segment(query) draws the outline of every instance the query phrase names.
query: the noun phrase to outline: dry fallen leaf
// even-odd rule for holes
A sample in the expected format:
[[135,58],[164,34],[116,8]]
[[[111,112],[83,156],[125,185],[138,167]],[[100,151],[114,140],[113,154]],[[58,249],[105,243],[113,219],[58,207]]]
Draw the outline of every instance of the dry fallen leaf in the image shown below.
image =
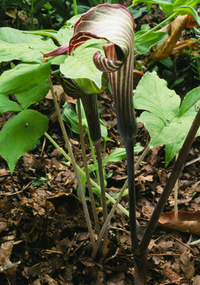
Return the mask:
[[[178,42],[174,48],[172,52],[173,55],[178,55],[183,54],[186,49],[188,49],[192,48],[193,51],[197,51],[199,49],[199,45],[198,42],[192,39],[187,39],[186,41]],[[200,40],[199,38],[198,40]]]
[[162,28],[160,31],[164,31],[168,33],[168,35],[164,40],[153,47],[153,52],[150,56],[148,60],[149,61],[153,61],[161,59],[168,58],[169,55],[172,54],[174,48],[177,42],[181,36],[182,32],[185,28],[191,27],[198,26],[196,22],[188,15],[179,15],[176,19],[169,24]]
[[158,225],[172,229],[183,232],[186,232],[198,235],[200,235],[200,211],[193,212],[179,211],[178,214],[178,220],[175,220],[174,213],[174,212],[163,213],[160,218],[158,224]]
[[181,279],[179,275],[171,269],[170,268],[170,267],[166,265],[165,268],[164,268],[162,273],[165,277],[166,278],[173,282],[179,282]]

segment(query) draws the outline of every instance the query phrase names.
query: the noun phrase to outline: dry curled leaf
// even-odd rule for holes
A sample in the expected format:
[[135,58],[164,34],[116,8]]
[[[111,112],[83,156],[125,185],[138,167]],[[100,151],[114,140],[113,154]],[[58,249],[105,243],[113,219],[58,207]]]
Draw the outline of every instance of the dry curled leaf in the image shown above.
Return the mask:
[[200,235],[200,211],[193,212],[179,211],[177,221],[174,216],[174,212],[163,213],[160,218],[158,224],[158,225],[172,229],[183,232],[186,232],[198,235]]
[[184,29],[192,26],[193,27],[197,25],[196,21],[189,16],[191,15],[179,15],[176,19],[169,24],[164,27],[160,30],[168,33],[167,37],[164,40],[153,47],[153,52],[150,56],[148,61],[153,61],[161,59],[168,58],[169,55],[172,54],[174,48],[177,42],[181,36],[182,32]]

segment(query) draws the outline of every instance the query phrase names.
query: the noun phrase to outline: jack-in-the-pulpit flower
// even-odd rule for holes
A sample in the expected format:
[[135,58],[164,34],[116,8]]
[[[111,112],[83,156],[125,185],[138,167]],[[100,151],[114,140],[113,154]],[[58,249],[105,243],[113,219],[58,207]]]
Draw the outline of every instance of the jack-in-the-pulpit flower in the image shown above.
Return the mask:
[[54,51],[45,55],[56,55],[65,53],[70,54],[74,50],[85,42],[91,39],[103,39],[108,42],[103,45],[105,56],[98,51],[93,56],[92,54],[94,63],[99,70],[108,74],[108,76],[111,86],[115,104],[117,119],[117,123],[119,132],[124,141],[127,155],[127,168],[128,176],[129,198],[129,206],[130,220],[131,236],[133,251],[134,254],[138,247],[136,223],[135,198],[134,171],[134,156],[133,152],[134,142],[134,137],[137,131],[137,126],[134,112],[133,101],[133,64],[134,56],[133,52],[134,48],[134,20],[132,15],[128,9],[122,5],[118,4],[111,4],[105,3],[92,8],[87,12],[81,16],[74,26],[74,32],[73,36],[69,42],[69,45],[61,46]]
[[69,54],[79,46],[89,39],[104,39],[108,41],[108,44],[103,45],[106,57],[105,57],[98,52],[93,55],[93,59],[95,64],[98,69],[108,74],[111,85],[114,98],[117,117],[118,128],[120,135],[124,138],[132,137],[136,134],[137,128],[134,112],[133,103],[133,50],[134,40],[133,36],[134,30],[134,20],[132,15],[128,9],[122,5],[118,4],[110,4],[106,3],[92,8],[84,14],[81,17],[74,26],[74,35],[68,43],[45,55],[48,56],[54,56],[60,54]]

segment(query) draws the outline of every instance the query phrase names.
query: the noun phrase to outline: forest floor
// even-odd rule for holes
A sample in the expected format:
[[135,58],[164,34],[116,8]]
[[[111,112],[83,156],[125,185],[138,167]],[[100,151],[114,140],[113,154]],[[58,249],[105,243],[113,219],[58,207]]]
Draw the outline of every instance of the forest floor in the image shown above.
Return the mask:
[[[91,254],[91,247],[81,202],[77,194],[77,182],[72,168],[61,153],[43,136],[36,148],[20,157],[12,177],[5,161],[0,157],[0,285],[8,285],[66,285],[91,284],[120,285],[134,284],[134,275],[133,256],[131,250],[129,220],[127,216],[117,209],[110,223],[108,231],[109,235],[108,252],[105,259],[98,258],[92,261]],[[189,230],[185,232],[180,231],[177,224],[172,224],[170,229],[163,226],[157,227],[149,246],[148,257],[148,269],[147,278],[148,284],[175,284],[196,285],[200,284],[200,257],[200,243],[192,246],[188,244],[200,238]],[[161,194],[174,165],[174,159],[165,169],[165,146],[158,146],[149,151],[136,172],[137,218],[143,230],[144,229]],[[198,214],[200,199],[200,163],[198,159],[200,151],[200,138],[196,137],[187,159],[186,166],[182,170],[178,183],[178,210]],[[108,136],[114,142],[107,142],[106,153],[108,154],[118,147],[123,147],[123,143],[118,133],[114,105],[112,95],[108,92],[99,95],[98,100],[101,116],[108,128]],[[106,190],[111,196],[117,193],[127,179],[126,160],[120,162],[108,163],[105,170],[108,176]],[[48,96],[33,108],[40,110],[50,118],[48,132],[59,145],[67,151],[57,119],[52,99]],[[83,163],[79,137],[67,128],[68,133],[78,166],[83,167]],[[147,146],[150,137],[142,124],[138,124],[138,133],[135,140],[143,146]],[[174,193],[172,193],[165,208],[164,212],[171,212],[174,208]],[[85,141],[88,164],[93,162],[87,137],[85,135]],[[184,98],[185,90],[189,88],[185,80],[179,89],[179,95]],[[12,118],[12,112],[7,112],[0,120],[1,127],[7,119]],[[120,202],[123,207],[128,209],[128,197],[124,196]],[[98,207],[100,222],[102,217],[101,207]],[[61,110],[63,102],[59,95]],[[135,156],[136,162],[141,154]],[[109,203],[108,210],[113,206]],[[198,220],[195,227],[199,227]],[[95,201],[100,202],[97,196]],[[10,264],[7,270],[5,266]],[[74,107],[73,102],[69,105]]]

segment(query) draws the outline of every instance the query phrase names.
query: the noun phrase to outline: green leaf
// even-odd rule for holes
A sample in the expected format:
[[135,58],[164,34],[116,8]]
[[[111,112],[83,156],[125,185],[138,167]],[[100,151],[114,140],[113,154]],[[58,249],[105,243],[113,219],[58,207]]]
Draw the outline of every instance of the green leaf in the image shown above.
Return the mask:
[[190,110],[192,108],[196,110],[197,111],[200,105],[199,106],[198,102],[200,99],[200,87],[198,87],[193,89],[189,92],[187,94],[184,98],[181,105],[178,116],[180,117]]
[[[103,54],[103,48],[98,44],[99,40],[91,40],[85,43],[79,47],[73,52],[73,56],[68,56],[63,64],[60,65],[60,69],[64,76],[71,79],[76,79],[76,83],[82,91],[83,89],[85,94],[95,93],[96,88],[96,93],[99,92],[102,86],[102,72],[98,70],[94,64],[93,60],[93,56],[97,51],[101,51]],[[91,80],[92,82],[88,81]],[[102,42],[102,40],[99,41]]]
[[167,33],[162,31],[155,32],[155,31],[148,32],[146,31],[140,31],[135,34],[135,45],[139,50],[140,53],[145,53],[149,51],[151,47],[155,46],[158,43],[163,40],[167,37]]
[[[80,133],[79,129],[78,116],[69,106],[66,102],[63,107],[63,111],[62,116],[63,120],[71,126],[69,126],[72,132],[79,134]],[[81,105],[81,111],[82,123],[83,131],[87,133],[87,134],[89,133],[89,129],[83,106]],[[107,136],[107,129],[103,121],[100,118],[100,125],[102,137],[106,138]]]
[[[138,121],[143,122],[151,137],[150,143],[152,147],[158,145],[165,145],[165,164],[167,165],[180,149],[188,132],[194,118],[200,105],[200,89],[199,87],[191,91],[187,94],[180,108],[180,98],[174,91],[167,88],[167,84],[164,80],[159,78],[156,74],[147,72],[138,84],[134,97],[135,108],[145,110],[138,119]],[[199,130],[197,134],[200,134]]]
[[199,2],[199,0],[175,0],[173,6],[174,9],[180,7],[180,6],[184,6],[187,5],[192,7],[196,6]]
[[125,148],[118,148],[114,149],[108,157],[104,158],[102,162],[104,166],[105,165],[107,164],[105,163],[112,162],[117,162],[123,160],[125,157],[126,159],[126,152]]
[[4,94],[0,94],[0,103],[1,101],[0,108],[0,114],[2,114],[8,111],[11,111],[18,112],[22,110],[20,106],[15,102],[11,100],[10,100],[8,96]]
[[42,64],[20,64],[16,66],[12,69],[4,72],[0,77],[0,79],[1,93],[6,94],[18,93],[26,91],[30,89],[39,84],[47,79],[50,73],[50,63],[46,63]]
[[[118,162],[126,158],[126,152],[125,148],[117,148],[113,150],[110,155],[109,155],[101,161],[104,167],[108,162]],[[141,143],[137,143],[134,148],[134,156],[143,150],[143,147],[139,144]],[[89,164],[88,167],[89,171],[92,172],[96,170],[97,170],[97,165],[96,168],[94,164]]]
[[[73,29],[74,31],[72,24],[71,26],[67,25],[69,26],[63,27],[58,31],[57,36],[58,41],[60,45],[64,44],[68,42],[69,42],[73,35]],[[78,19],[77,20],[81,17],[80,16],[76,18]]]
[[20,93],[15,94],[16,98],[17,98],[20,104],[23,109],[26,109],[31,105],[43,99],[46,95],[49,90],[49,85],[48,80],[47,80],[37,85],[31,89],[28,90]]
[[135,108],[145,110],[150,112],[154,114],[162,120],[166,126],[167,126],[172,119],[178,114],[178,110],[180,103],[180,98],[174,91],[167,88],[167,82],[159,78],[155,72],[151,73],[147,72],[142,78],[138,87],[135,93],[134,100]]
[[137,5],[140,3],[146,3],[148,7],[148,11],[152,5],[155,4],[160,5],[163,11],[169,16],[172,14],[173,14],[173,4],[174,0],[154,0],[156,1],[148,0],[133,0],[132,4]]
[[63,107],[62,118],[65,122],[69,124],[69,128],[75,133],[79,134],[78,115],[77,117],[77,115],[68,105],[66,102]]
[[14,60],[19,60],[23,62],[42,63],[44,57],[42,53],[48,52],[57,47],[55,45],[51,39],[45,40],[40,36],[36,35],[28,34],[18,30],[6,27],[0,29],[0,62],[6,62]]
[[142,3],[146,3],[148,7],[151,7],[152,4],[156,4],[161,6],[162,10],[169,16],[175,12],[179,13],[180,14],[194,14],[195,20],[196,18],[198,23],[200,21],[195,17],[198,16],[194,9],[191,9],[199,3],[199,0],[175,0],[177,1],[172,0],[166,1],[168,0],[158,0],[154,1],[150,0],[142,0],[144,1],[138,0],[133,0],[133,4],[138,5],[136,4]]
[[29,110],[24,110],[19,113],[12,119],[7,121],[3,127],[0,133],[0,154],[7,162],[10,169],[11,173],[13,173],[15,165],[20,157],[31,148],[38,138],[42,136],[47,129],[48,125],[48,118],[36,111],[28,109]]
[[199,26],[200,24],[200,19],[198,14],[196,10],[193,8],[189,6],[179,6],[181,7],[177,7],[177,8],[173,10],[176,12],[182,15],[184,15],[191,14],[197,22]]
[[54,38],[58,43],[59,41],[57,35],[58,31],[54,30],[35,30],[33,31],[24,31],[24,33],[29,34],[39,35],[42,36],[46,36]]

